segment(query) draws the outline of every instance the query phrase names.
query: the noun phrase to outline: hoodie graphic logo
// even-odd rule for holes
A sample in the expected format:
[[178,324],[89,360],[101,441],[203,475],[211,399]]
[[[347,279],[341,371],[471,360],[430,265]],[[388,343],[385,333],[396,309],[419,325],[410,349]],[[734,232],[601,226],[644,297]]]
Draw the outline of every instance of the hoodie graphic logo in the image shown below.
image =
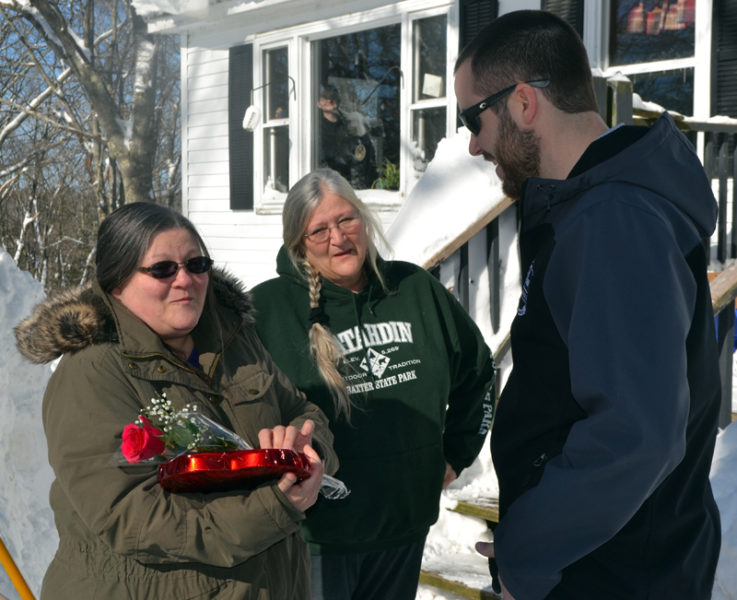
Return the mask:
[[372,348],[368,348],[366,355],[361,362],[359,366],[365,371],[369,373],[373,373],[376,377],[381,378],[383,374],[390,362],[390,358],[376,351]]
[[528,295],[530,282],[534,273],[534,259],[529,267],[522,287],[521,294],[518,306],[517,313],[518,316],[524,316],[526,313]]
[[413,344],[412,323],[399,321],[391,321],[369,324],[357,325],[337,333],[336,335],[347,355],[351,353],[374,346],[402,343]]

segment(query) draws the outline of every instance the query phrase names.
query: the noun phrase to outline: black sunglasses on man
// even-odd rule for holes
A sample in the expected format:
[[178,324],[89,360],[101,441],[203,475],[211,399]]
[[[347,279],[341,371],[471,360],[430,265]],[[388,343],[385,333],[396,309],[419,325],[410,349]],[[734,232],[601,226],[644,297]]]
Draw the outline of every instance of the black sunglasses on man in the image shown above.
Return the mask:
[[[466,126],[473,135],[478,136],[481,129],[481,122],[479,116],[482,112],[513,92],[520,82],[516,83],[501,90],[492,95],[460,112],[459,117],[464,126]],[[523,82],[537,88],[544,88],[550,84],[550,80],[534,80]]]

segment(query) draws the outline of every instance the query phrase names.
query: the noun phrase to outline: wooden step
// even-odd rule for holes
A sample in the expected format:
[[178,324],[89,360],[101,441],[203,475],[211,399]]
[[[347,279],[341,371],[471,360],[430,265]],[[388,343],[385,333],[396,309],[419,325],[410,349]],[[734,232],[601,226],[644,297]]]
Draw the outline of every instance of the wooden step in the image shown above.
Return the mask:
[[443,491],[443,495],[448,499],[455,502],[455,506],[448,509],[455,512],[479,518],[487,522],[487,523],[492,530],[499,521],[499,512],[498,499],[493,496],[482,496],[480,497],[476,494],[470,494],[462,489],[458,490],[449,488]]
[[423,560],[422,569],[420,575],[420,583],[440,589],[471,600],[498,600],[502,597],[491,590],[491,579],[488,569],[488,562],[486,558],[477,554],[454,554],[452,555]]
[[498,500],[494,498],[486,499],[480,499],[476,498],[468,501],[458,499],[456,506],[451,509],[455,512],[479,518],[485,520],[492,530],[499,521],[499,513]]

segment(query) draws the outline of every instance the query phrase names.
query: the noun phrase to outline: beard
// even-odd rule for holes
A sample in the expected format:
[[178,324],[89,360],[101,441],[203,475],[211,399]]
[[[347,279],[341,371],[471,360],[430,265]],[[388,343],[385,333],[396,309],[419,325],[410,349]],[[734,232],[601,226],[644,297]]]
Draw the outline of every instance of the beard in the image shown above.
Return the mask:
[[540,150],[539,141],[533,132],[520,130],[510,116],[506,109],[502,109],[499,115],[500,122],[498,142],[494,154],[497,164],[501,167],[503,174],[502,190],[508,196],[516,200],[520,198],[525,180],[539,175],[540,167]]

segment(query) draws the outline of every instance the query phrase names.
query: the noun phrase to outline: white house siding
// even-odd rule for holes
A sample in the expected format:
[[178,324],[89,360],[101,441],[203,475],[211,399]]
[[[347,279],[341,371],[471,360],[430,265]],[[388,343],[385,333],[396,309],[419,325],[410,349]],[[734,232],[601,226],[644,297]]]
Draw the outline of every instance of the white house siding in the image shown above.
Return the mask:
[[190,33],[182,50],[183,174],[183,210],[201,233],[216,264],[227,269],[240,278],[250,287],[273,275],[274,258],[279,247],[281,236],[281,221],[278,215],[257,215],[252,211],[230,211],[228,124],[228,70],[229,47],[243,43],[242,33],[220,29],[216,31]]

